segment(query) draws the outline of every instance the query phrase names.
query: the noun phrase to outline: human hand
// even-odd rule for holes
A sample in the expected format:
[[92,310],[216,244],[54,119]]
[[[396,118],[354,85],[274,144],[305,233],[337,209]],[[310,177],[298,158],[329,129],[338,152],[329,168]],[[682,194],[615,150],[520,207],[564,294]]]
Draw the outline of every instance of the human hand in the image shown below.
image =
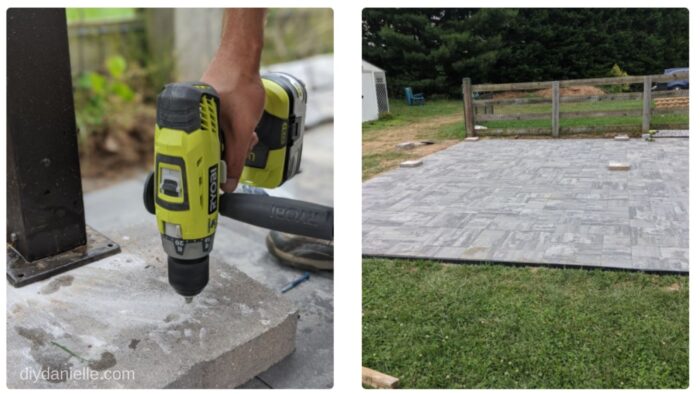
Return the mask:
[[224,159],[227,164],[227,178],[221,188],[226,192],[232,192],[238,184],[246,158],[258,140],[255,129],[262,115],[265,99],[265,93],[259,74],[260,60],[263,42],[263,32],[265,9],[229,9],[224,11],[221,42],[218,50],[201,80],[210,85],[218,92],[220,99],[220,113],[221,128],[224,134]]
[[232,192],[238,184],[247,156],[258,141],[255,129],[262,115],[265,101],[265,92],[257,69],[250,72],[243,70],[232,68],[230,63],[218,61],[216,57],[200,80],[210,85],[218,92],[220,99],[220,114],[221,127],[224,133],[224,159],[227,165],[227,178],[221,187],[226,192]]

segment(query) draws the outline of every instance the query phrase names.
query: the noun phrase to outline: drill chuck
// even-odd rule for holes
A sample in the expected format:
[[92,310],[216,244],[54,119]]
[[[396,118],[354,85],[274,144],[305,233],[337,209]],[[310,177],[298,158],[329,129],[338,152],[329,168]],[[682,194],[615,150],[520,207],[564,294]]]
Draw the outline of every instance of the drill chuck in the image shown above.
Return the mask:
[[180,259],[168,256],[168,276],[170,285],[174,288],[177,293],[185,297],[192,297],[197,295],[205,288],[208,283],[209,275],[209,257],[207,256],[198,259],[190,260]]
[[[253,225],[288,233],[329,240],[333,240],[333,208],[307,202],[270,196],[232,193],[220,194],[220,212],[222,216]],[[190,298],[200,293],[207,286],[209,274],[209,253],[213,245],[213,233],[210,243],[196,241],[184,242],[169,239],[167,235],[162,235],[164,248],[168,253],[168,275],[171,286],[182,296]],[[153,197],[155,193],[154,173],[150,173],[146,180],[143,196],[145,208],[150,213],[156,213],[156,204]]]

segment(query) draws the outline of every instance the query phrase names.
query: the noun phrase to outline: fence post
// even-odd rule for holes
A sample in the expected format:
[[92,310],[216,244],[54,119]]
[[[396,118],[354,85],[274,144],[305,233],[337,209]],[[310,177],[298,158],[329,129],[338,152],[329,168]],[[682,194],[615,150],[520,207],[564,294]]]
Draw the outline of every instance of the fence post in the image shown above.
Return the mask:
[[648,133],[650,129],[651,117],[651,93],[652,81],[651,76],[648,75],[644,77],[643,103],[642,124],[642,133]]
[[559,108],[560,102],[560,81],[553,81],[552,84],[552,137],[559,137],[560,131],[559,118],[560,112]]
[[462,88],[464,109],[464,116],[465,128],[467,136],[470,137],[476,136],[474,125],[474,115],[472,93],[472,86],[470,78],[463,78]]

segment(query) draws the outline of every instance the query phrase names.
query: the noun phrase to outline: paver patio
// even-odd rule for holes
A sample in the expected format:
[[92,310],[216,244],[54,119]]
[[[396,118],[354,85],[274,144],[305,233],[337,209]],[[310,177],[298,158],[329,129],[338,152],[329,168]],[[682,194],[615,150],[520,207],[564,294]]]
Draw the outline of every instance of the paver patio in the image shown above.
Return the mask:
[[[648,143],[637,139],[623,142],[605,139],[520,140],[486,140],[459,144],[424,158],[423,166],[415,168],[399,168],[366,181],[363,186],[363,255],[370,256],[405,257],[469,261],[485,261],[602,267],[653,271],[688,272],[689,226],[689,139],[667,138]],[[631,163],[630,171],[609,171],[608,164],[613,161]]]

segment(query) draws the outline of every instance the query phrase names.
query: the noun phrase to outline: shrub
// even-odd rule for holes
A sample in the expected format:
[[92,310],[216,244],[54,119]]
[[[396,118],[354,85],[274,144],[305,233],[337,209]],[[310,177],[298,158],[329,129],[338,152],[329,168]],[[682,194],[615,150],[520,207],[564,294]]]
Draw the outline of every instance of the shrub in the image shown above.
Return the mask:
[[[602,88],[609,93],[615,93],[630,92],[630,84],[616,84],[614,85],[607,85]],[[628,73],[622,69],[619,65],[615,63],[611,68],[607,75],[609,77],[624,77],[628,76]]]

